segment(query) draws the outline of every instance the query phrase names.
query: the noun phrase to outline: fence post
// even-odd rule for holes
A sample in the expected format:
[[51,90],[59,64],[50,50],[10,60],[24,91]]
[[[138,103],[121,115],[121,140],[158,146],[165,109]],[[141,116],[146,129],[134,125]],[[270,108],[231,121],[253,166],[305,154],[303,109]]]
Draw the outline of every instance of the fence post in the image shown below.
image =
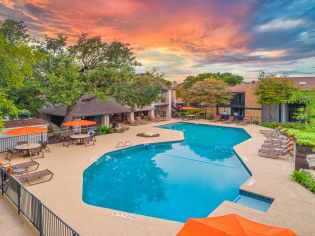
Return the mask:
[[3,196],[4,194],[4,176],[3,178],[4,175],[3,170],[4,169],[0,168],[1,176],[1,191]]
[[21,193],[21,185],[18,183],[17,182],[18,186],[18,205],[17,203],[18,207],[17,205],[18,209],[18,214],[20,214],[21,209],[20,205]]
[[39,220],[39,228],[40,236],[44,236],[42,224],[42,205],[41,201],[39,201],[39,205],[37,206],[39,206],[38,210]]

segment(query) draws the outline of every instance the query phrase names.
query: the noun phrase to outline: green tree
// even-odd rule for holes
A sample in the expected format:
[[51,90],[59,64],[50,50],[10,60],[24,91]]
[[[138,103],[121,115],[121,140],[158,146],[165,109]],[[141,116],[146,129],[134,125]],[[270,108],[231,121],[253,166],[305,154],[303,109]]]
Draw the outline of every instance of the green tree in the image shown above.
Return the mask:
[[228,84],[221,80],[219,80],[210,78],[200,81],[196,82],[192,87],[186,90],[184,90],[182,95],[184,101],[188,103],[196,103],[203,104],[206,106],[214,106],[228,104],[234,95],[227,91],[228,85]]
[[183,89],[187,89],[192,87],[196,82],[205,80],[210,78],[212,79],[221,80],[228,84],[229,85],[233,86],[237,84],[239,84],[243,81],[243,77],[241,76],[230,73],[202,73],[204,74],[199,74],[196,76],[189,76],[185,79],[181,85],[182,90]]
[[[129,45],[119,42],[106,43],[102,41],[101,37],[90,37],[86,34],[82,34],[75,45],[71,46],[67,46],[67,39],[61,35],[56,38],[46,38],[46,43],[42,46],[49,56],[42,66],[44,71],[43,80],[47,89],[46,94],[48,102],[62,104],[67,106],[64,122],[72,120],[76,105],[84,94],[93,94],[102,99],[113,97],[123,105],[130,105],[133,107],[141,107],[150,103],[157,98],[157,91],[161,91],[157,86],[158,77],[150,76],[139,77],[134,74],[135,70],[134,66],[139,65]],[[144,95],[147,100],[141,99]]]
[[275,103],[284,103],[288,101],[292,95],[293,91],[297,90],[296,89],[293,85],[291,80],[290,80],[283,76],[281,77],[277,77],[273,75],[269,75],[262,78],[261,78],[255,90],[255,94],[257,95],[258,99],[258,103],[262,104],[269,105],[269,121],[271,122],[273,118],[272,115],[272,107],[271,105]]
[[[39,88],[39,83],[34,78],[34,73],[37,62],[43,59],[45,55],[41,52],[28,45],[28,36],[26,31],[26,27],[23,22],[11,20],[7,20],[0,23],[0,86],[1,92],[5,94],[7,100],[10,100],[9,104],[12,104],[20,110],[29,109],[34,111],[39,108],[38,104],[37,95],[43,96],[42,95]],[[3,113],[2,115],[10,116],[10,114]]]
[[133,111],[136,108],[142,108],[145,106],[150,105],[159,98],[164,89],[168,87],[169,85],[168,81],[164,80],[163,76],[155,73],[145,73],[147,74],[133,76],[116,84],[113,88],[113,96],[116,100],[118,102],[122,104],[130,106]]
[[17,115],[19,111],[15,105],[12,100],[8,99],[4,93],[0,91],[0,130],[4,129],[3,128],[3,116],[15,116]]
[[311,122],[311,124],[315,124],[315,89],[309,90],[304,91],[299,89],[294,89],[296,90],[293,90],[291,95],[287,101],[287,103],[299,103],[305,105],[300,107],[295,115],[295,119],[305,122]]
[[7,19],[5,20],[0,22],[0,34],[2,34],[7,42],[11,44],[19,44],[27,42],[29,38],[29,36],[27,33],[27,28],[24,22],[22,21],[17,21],[13,19]]

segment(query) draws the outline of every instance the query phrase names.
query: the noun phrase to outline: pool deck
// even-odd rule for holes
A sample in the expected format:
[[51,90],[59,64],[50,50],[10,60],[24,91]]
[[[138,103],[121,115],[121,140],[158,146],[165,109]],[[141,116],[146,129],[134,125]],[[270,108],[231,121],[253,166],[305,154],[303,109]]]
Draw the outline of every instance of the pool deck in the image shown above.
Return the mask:
[[[96,235],[109,235],[118,236],[122,235],[139,236],[155,235],[164,236],[175,235],[182,226],[182,223],[117,211],[85,204],[82,200],[82,176],[84,170],[106,152],[117,150],[116,146],[119,141],[131,141],[134,145],[148,143],[183,140],[183,132],[157,128],[153,126],[176,122],[176,119],[171,121],[131,127],[129,131],[122,133],[116,133],[97,137],[96,145],[87,147],[76,145],[72,145],[68,148],[58,144],[50,145],[51,153],[45,152],[45,159],[36,159],[40,164],[39,170],[49,168],[54,174],[52,181],[26,188],[40,198],[47,206],[83,236]],[[296,183],[290,181],[290,174],[295,166],[290,158],[269,159],[259,157],[257,151],[265,139],[259,132],[262,127],[254,125],[250,125],[242,127],[253,137],[234,147],[236,152],[254,175],[247,182],[242,185],[241,189],[276,199],[266,213],[226,201],[219,206],[211,215],[221,215],[233,212],[257,221],[268,224],[292,228],[297,234],[308,236],[315,235],[315,195]],[[161,137],[147,138],[135,136],[142,132],[159,132]],[[15,157],[13,164],[28,160],[21,157]],[[240,128],[240,126],[217,123],[213,124],[217,125]],[[209,124],[213,123],[200,120],[191,122]],[[4,155],[0,153],[0,161],[4,159]],[[136,216],[131,218],[127,216]]]

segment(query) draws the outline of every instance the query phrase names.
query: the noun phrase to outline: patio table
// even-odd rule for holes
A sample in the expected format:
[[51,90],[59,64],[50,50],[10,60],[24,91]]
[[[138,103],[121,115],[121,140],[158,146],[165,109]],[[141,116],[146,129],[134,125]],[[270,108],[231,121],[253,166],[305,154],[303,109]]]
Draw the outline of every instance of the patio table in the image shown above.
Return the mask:
[[71,135],[70,138],[74,140],[79,140],[79,144],[83,144],[84,142],[82,141],[86,138],[90,137],[90,135],[88,134],[77,134],[75,135]]
[[35,149],[41,147],[41,144],[36,143],[32,143],[30,144],[24,144],[18,145],[14,148],[19,151],[25,151],[27,152],[27,156],[30,156],[30,150]]
[[196,118],[196,115],[186,115],[186,117],[192,120]]

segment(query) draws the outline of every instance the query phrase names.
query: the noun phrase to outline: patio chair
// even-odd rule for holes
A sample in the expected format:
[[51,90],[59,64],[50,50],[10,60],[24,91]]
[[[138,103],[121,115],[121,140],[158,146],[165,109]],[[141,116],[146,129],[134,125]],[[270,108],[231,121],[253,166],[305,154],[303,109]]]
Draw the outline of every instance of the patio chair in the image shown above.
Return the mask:
[[7,153],[5,159],[6,160],[8,160],[10,162],[11,161],[13,156],[19,153],[18,150],[12,149],[7,149]]
[[42,144],[41,145],[42,149],[47,151],[50,152],[49,146],[48,145],[48,141],[44,141],[40,143]]
[[42,147],[37,147],[39,148],[34,148],[29,150],[29,153],[31,157],[33,156],[37,156],[35,155],[40,156],[37,158],[44,158],[44,154],[43,149]]
[[65,139],[66,139],[64,143],[63,142],[63,146],[69,147],[71,143],[72,144],[73,144],[77,141],[73,139],[69,136],[66,136]]
[[241,121],[236,124],[245,126],[249,124],[250,124],[250,119],[246,117],[244,117],[242,121]]
[[84,145],[85,143],[85,147],[92,145],[95,145],[95,139],[94,141],[93,136],[89,136],[91,137],[87,137],[83,139]]
[[130,124],[132,126],[136,126],[139,124],[136,122],[132,121],[130,117],[128,117],[127,120],[128,124]]
[[210,121],[215,122],[219,122],[221,119],[222,118],[221,115],[217,115]]
[[230,116],[229,115],[228,120],[227,120],[222,123],[229,124],[234,123],[232,122],[236,119],[235,118],[234,116]]
[[137,122],[141,124],[148,124],[148,121],[141,119],[141,117],[137,116],[139,117],[136,117]]
[[160,119],[156,117],[155,118],[152,116],[150,116],[149,119],[151,122],[160,122]]
[[18,145],[28,144],[28,141],[21,141],[17,142],[17,146]]
[[[16,177],[18,181],[19,181],[22,183],[28,183],[28,185],[34,185],[50,181],[52,179],[53,175],[53,173],[47,169],[39,171],[30,173],[29,173],[19,176]],[[39,180],[42,179],[45,178],[44,180],[37,182],[39,181],[34,182],[35,180]],[[48,179],[46,178],[44,177],[48,177]]]
[[3,172],[1,173],[0,174],[4,176],[1,178],[3,178],[1,182],[0,180],[0,189],[2,189],[4,194],[5,193],[6,193],[11,181],[11,177],[9,175],[4,169],[0,169],[0,172]]

